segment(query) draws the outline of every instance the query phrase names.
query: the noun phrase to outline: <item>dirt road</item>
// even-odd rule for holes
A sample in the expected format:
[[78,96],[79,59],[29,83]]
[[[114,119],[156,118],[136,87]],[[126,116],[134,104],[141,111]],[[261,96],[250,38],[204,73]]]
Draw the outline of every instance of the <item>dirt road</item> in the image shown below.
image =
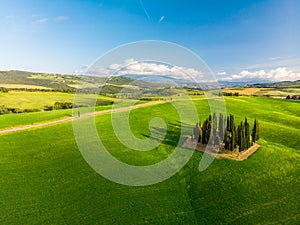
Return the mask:
[[4,129],[0,130],[0,135],[3,134],[7,134],[12,133],[18,131],[22,131],[31,129],[35,129],[47,126],[53,125],[70,121],[77,119],[95,115],[99,115],[109,113],[120,112],[135,109],[149,106],[154,105],[166,103],[168,101],[154,101],[152,102],[144,103],[132,106],[117,108],[106,110],[95,112],[83,114],[82,113],[81,117],[74,116],[55,120],[36,124],[28,125],[13,127],[6,129]]

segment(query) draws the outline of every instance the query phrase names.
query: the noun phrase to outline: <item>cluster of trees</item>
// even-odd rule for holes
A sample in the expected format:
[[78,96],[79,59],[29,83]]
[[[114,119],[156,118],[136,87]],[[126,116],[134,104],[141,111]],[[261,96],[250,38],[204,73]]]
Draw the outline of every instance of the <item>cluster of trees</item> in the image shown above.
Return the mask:
[[[71,102],[55,102],[53,106],[46,106],[44,107],[44,111],[50,111],[55,110],[68,109],[75,108],[88,107],[88,105],[83,105],[85,104],[80,105],[74,104]],[[111,105],[115,102],[109,100],[101,99],[97,99],[96,104],[96,106],[102,106]]]
[[76,90],[77,89],[69,87],[71,88],[54,88],[50,89],[34,88],[11,88],[8,90],[14,91],[18,91],[35,92],[55,92],[72,93],[76,93]]
[[6,105],[1,105],[0,108],[0,115],[14,113],[21,113],[36,112],[41,111],[38,109],[22,109],[10,107],[4,106]]
[[[8,107],[4,105],[0,105],[0,115],[6,114],[17,113],[24,113],[35,112],[39,112],[42,110],[38,109],[22,109],[18,108]],[[75,107],[84,107],[82,106],[74,106],[73,103],[69,102],[55,102],[54,106],[46,106],[44,107],[44,111],[58,110],[61,109],[69,109]]]
[[56,110],[65,109],[69,109],[73,108],[73,103],[71,102],[55,102],[53,109]]
[[239,93],[238,92],[232,93],[234,92],[223,92],[223,96],[239,96]]
[[74,88],[54,88],[50,89],[43,88],[45,89],[39,88],[8,88],[0,87],[0,92],[6,93],[10,91],[18,91],[35,92],[55,92],[72,93],[76,93],[76,89]]
[[255,119],[253,127],[250,134],[250,126],[246,117],[237,127],[235,124],[233,115],[227,116],[227,117],[220,114],[218,119],[214,112],[213,116],[209,115],[202,125],[197,123],[193,130],[192,138],[196,141],[205,145],[209,143],[209,142],[214,145],[219,145],[223,144],[225,149],[233,151],[238,148],[240,152],[246,150],[256,142],[259,138],[259,127],[258,120]]
[[74,104],[71,102],[54,102],[56,103],[52,106],[46,106],[44,107],[44,111],[50,111],[54,110],[67,109],[73,108]]
[[285,98],[288,99],[300,99],[300,95],[295,95],[291,96],[289,95]]
[[73,108],[73,103],[71,102],[54,102],[56,103],[52,106],[46,106],[44,107],[44,111],[50,111],[54,110],[67,109]]
[[161,101],[166,99],[159,97],[143,97],[139,99],[141,100],[139,101]]
[[9,90],[7,88],[1,87],[0,88],[0,92],[5,93],[7,93]]
[[201,90],[197,88],[190,88],[186,87],[187,90],[189,95],[195,95],[199,96],[200,95],[204,95],[204,92]]

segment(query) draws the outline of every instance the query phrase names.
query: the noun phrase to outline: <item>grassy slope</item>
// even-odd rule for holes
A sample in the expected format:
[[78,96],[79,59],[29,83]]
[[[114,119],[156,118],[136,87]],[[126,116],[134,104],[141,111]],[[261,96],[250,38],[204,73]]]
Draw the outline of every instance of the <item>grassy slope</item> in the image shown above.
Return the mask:
[[1,115],[0,118],[0,129],[3,129],[17,126],[26,125],[42,122],[54,120],[59,118],[68,117],[72,115],[72,111],[73,110],[70,109],[66,110],[61,110],[51,111],[41,112],[27,113],[13,114],[9,114]]
[[[68,109],[64,110],[60,110],[48,111],[40,112],[28,113],[12,114],[8,114],[0,115],[0,129],[4,129],[14,127],[26,125],[36,124],[63,118],[72,116],[72,109]],[[109,106],[99,106],[95,107],[95,111],[100,111],[104,110],[111,109],[112,105],[107,105]]]
[[[75,224],[83,223],[120,224],[223,224],[283,223],[293,224],[300,220],[298,210],[300,206],[297,200],[299,193],[299,136],[298,132],[300,125],[300,103],[272,99],[239,97],[227,99],[228,112],[236,115],[237,120],[243,119],[246,114],[251,123],[256,118],[260,119],[262,148],[246,161],[215,160],[208,169],[200,173],[197,169],[202,153],[196,152],[186,167],[173,177],[161,183],[147,187],[128,187],[113,183],[96,174],[83,160],[74,142],[71,123],[63,124],[32,131],[0,136],[1,149],[0,160],[0,223],[7,224],[33,223],[37,224],[51,223],[58,224],[62,223]],[[143,134],[149,134],[148,123],[153,116],[161,115],[168,123],[167,139],[157,149],[147,153],[136,153],[118,144],[112,132],[108,115],[97,116],[97,120],[102,139],[116,157],[133,164],[149,164],[159,161],[172,151],[174,142],[178,139],[178,131],[176,127],[178,116],[172,107],[167,104],[133,110],[130,114],[137,136],[144,138]],[[207,105],[205,101],[197,101],[200,117],[206,117]],[[139,123],[134,123],[133,119],[138,119]],[[283,120],[277,115],[283,115]]]
[[[28,113],[12,114],[8,114],[0,115],[0,129],[4,129],[14,127],[26,125],[36,124],[63,118],[72,116],[72,109],[68,109],[66,110],[60,110],[48,111]],[[131,104],[132,100],[116,100],[114,105],[110,105],[98,106],[95,107],[95,111],[101,111],[111,109],[112,107],[116,107],[118,108],[122,107],[126,107]],[[103,97],[102,96],[98,99],[101,101],[113,101],[113,98]],[[88,108],[80,108],[82,112],[86,110],[90,111],[92,109]],[[134,104],[140,104],[145,103],[148,101],[139,101]]]
[[[18,108],[25,109],[32,109],[36,108],[41,110],[47,105],[54,105],[55,102],[73,102],[74,98],[74,94],[55,92],[37,92],[15,91],[11,91],[7,93],[0,93],[0,105],[5,105],[8,107]],[[72,110],[68,110],[48,111],[42,112],[14,114],[10,114],[0,115],[0,129],[2,129],[17,126],[25,125],[42,122],[53,120],[65,117],[68,117],[72,115]],[[103,96],[99,96],[98,100],[104,102],[113,101],[113,98]],[[112,108],[109,105],[107,106],[97,106],[95,110],[99,111]],[[92,99],[95,97],[92,95],[82,95],[82,99],[85,99],[88,103],[88,99]]]

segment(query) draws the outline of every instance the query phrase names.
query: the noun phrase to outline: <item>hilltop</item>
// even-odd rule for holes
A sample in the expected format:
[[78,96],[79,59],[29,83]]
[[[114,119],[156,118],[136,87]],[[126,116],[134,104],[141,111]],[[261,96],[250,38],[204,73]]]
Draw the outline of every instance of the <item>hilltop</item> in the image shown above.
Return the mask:
[[166,96],[178,93],[171,84],[161,82],[157,83],[149,81],[139,80],[130,77],[120,76],[115,76],[107,77],[103,76],[73,75],[59,74],[37,73],[24,71],[12,70],[10,71],[0,71],[0,87],[6,88],[10,90],[20,90],[43,91],[66,92],[71,93],[75,93],[77,88],[79,89],[80,93],[93,94],[98,94],[101,88],[101,95],[105,95],[116,96],[122,89],[122,94],[129,98],[138,97],[142,95],[155,95]]

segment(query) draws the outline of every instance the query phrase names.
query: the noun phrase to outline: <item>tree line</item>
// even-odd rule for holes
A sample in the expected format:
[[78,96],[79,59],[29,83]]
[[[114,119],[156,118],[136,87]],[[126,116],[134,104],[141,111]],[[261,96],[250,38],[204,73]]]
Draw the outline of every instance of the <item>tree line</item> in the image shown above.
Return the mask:
[[296,100],[294,99],[299,100],[300,99],[300,95],[295,95],[291,96],[289,95],[285,98],[289,100],[290,99]]
[[223,96],[239,96],[239,92],[233,92],[235,93],[231,92],[222,92]]
[[42,110],[37,109],[23,109],[11,107],[8,107],[4,105],[1,105],[0,108],[0,115],[6,114],[17,113],[23,113],[34,112],[38,112]]
[[6,93],[10,90],[9,89],[2,87],[0,87],[0,92],[5,93]]
[[42,88],[10,88],[0,87],[0,92],[6,93],[10,91],[16,91],[33,92],[54,92],[71,93],[76,93],[76,89],[71,87],[69,88],[48,88],[50,89]]
[[245,150],[252,146],[259,138],[259,124],[257,119],[255,119],[253,127],[251,130],[247,118],[243,121],[241,121],[237,127],[235,124],[234,115],[225,116],[222,114],[220,114],[217,119],[217,116],[215,112],[212,117],[211,115],[201,124],[197,123],[193,130],[192,139],[198,143],[201,143],[206,146],[209,142],[213,145],[220,145],[224,146],[224,149],[232,151],[238,148],[240,152]]

